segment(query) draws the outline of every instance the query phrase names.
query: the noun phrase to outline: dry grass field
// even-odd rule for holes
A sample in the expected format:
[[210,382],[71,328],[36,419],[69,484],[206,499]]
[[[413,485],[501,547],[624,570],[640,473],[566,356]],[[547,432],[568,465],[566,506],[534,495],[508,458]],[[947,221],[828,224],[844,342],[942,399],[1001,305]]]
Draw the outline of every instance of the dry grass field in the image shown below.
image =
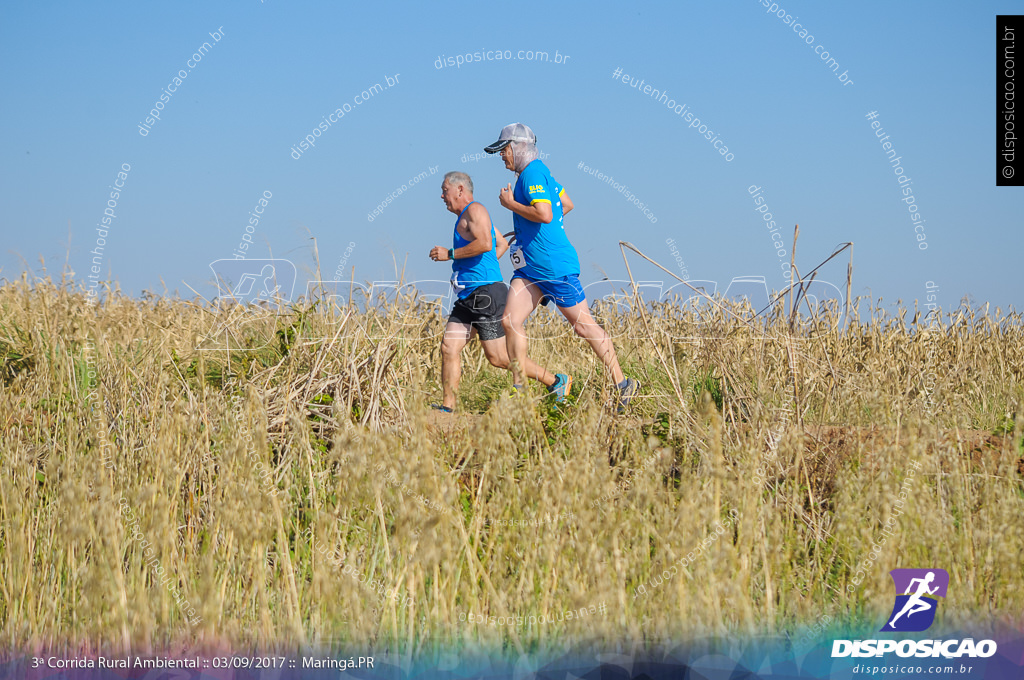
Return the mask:
[[0,461],[0,638],[6,648],[143,649],[299,648],[350,644],[414,654],[434,644],[457,648],[492,644],[513,653],[599,639],[648,644],[671,637],[767,633],[798,638],[815,625],[880,625],[892,606],[891,568],[940,567],[950,571],[950,593],[936,620],[940,626],[1018,624],[1024,605],[1024,492],[1020,444],[1024,422],[1024,328],[1018,315],[962,308],[927,321],[912,310],[893,316],[864,298],[853,302],[846,325],[826,313],[789,323],[780,310],[763,325],[751,325],[721,311],[654,304],[644,315],[604,307],[600,317],[615,339],[623,369],[643,383],[642,395],[624,416],[615,415],[608,378],[592,352],[546,309],[531,322],[532,353],[543,365],[575,375],[573,396],[557,410],[537,390],[528,398],[512,398],[508,374],[488,366],[476,342],[465,352],[460,410],[450,417],[429,409],[440,397],[439,313],[428,304],[399,299],[368,313],[301,303],[278,313],[213,308],[198,301],[110,294],[97,305],[67,284],[21,280],[0,287]]

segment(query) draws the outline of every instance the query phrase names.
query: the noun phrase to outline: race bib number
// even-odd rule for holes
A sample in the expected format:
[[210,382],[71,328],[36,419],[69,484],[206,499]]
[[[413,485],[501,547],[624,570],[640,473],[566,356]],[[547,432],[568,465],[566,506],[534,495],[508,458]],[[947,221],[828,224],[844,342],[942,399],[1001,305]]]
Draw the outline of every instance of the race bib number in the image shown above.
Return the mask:
[[510,260],[513,266],[517,270],[525,266],[527,262],[521,246],[516,245],[509,249],[509,254]]
[[456,294],[461,293],[467,287],[458,282],[458,272],[453,272],[451,279],[451,284],[453,289]]

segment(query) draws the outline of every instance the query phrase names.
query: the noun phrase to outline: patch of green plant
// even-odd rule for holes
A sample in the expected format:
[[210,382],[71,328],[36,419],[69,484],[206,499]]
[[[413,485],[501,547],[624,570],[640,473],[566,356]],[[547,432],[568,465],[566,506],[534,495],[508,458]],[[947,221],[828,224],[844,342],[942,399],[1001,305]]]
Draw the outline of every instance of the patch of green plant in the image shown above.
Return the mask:
[[308,315],[314,311],[319,303],[315,303],[310,307],[306,309],[291,308],[296,317],[291,323],[283,328],[279,328],[275,334],[278,341],[279,352],[282,357],[288,355],[296,339],[300,333],[310,332],[311,326],[307,320]]
[[475,413],[482,413],[487,411],[491,405],[510,389],[508,376],[507,372],[495,370],[491,371],[485,370],[470,380],[463,379],[459,396],[460,405],[466,412]]
[[549,445],[553,447],[557,442],[569,438],[570,415],[579,397],[569,393],[561,403],[556,402],[553,395],[548,397],[544,400],[543,425]]
[[329,447],[329,442],[315,435],[311,435],[311,445],[314,450],[324,454],[328,453]]
[[641,432],[645,438],[653,436],[657,438],[663,443],[670,444],[670,439],[671,425],[669,412],[658,412],[652,420],[641,427]]
[[694,374],[691,381],[690,390],[693,399],[693,403],[698,404],[702,403],[703,393],[708,393],[719,412],[723,411],[725,391],[722,379],[716,376],[712,368],[708,368]]
[[24,348],[31,345],[31,339],[28,333],[15,326],[13,330],[6,327],[0,328],[0,331],[12,338],[17,340],[21,347],[17,347],[6,341],[0,339],[0,377],[5,385],[9,385],[18,375],[29,372],[36,366],[34,361]]

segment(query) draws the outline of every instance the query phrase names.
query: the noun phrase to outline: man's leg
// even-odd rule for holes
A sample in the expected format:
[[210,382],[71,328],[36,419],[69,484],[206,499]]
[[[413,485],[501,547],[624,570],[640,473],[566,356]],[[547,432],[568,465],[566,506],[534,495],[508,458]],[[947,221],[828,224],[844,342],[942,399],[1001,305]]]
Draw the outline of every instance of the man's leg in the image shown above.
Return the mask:
[[[488,361],[497,368],[510,369],[511,364],[508,357],[506,337],[500,337],[489,340],[482,340],[481,345]],[[537,364],[527,357],[525,361],[525,373],[528,378],[534,379],[549,387],[557,381],[555,375],[543,367]]]
[[510,367],[515,385],[524,385],[523,374],[527,368],[527,340],[524,328],[525,321],[538,305],[541,298],[541,291],[534,285],[529,285],[525,279],[514,278],[510,284],[502,321],[505,334],[508,357],[511,363]]
[[449,318],[441,344],[442,362],[443,406],[453,411],[456,404],[456,396],[461,376],[461,352],[469,340],[472,326]]
[[559,310],[572,326],[577,335],[586,340],[609,370],[616,385],[620,384],[626,379],[621,369],[611,340],[606,331],[593,319],[586,300],[567,308],[559,307]]
[[525,359],[525,372],[528,378],[534,379],[548,387],[554,385],[556,381],[556,376],[545,368],[536,363],[527,356]]
[[[492,365],[501,368],[510,368],[510,362],[506,337],[507,333],[503,324],[503,315],[507,305],[508,295],[502,283],[501,303],[493,308],[498,316],[476,322],[475,327],[480,335],[481,342],[485,355]],[[556,380],[555,375],[540,366],[526,356],[522,364],[526,377],[536,380],[549,387],[555,384]]]
[[498,368],[506,369],[510,367],[502,319],[507,298],[507,289],[504,283],[498,282],[483,287],[485,294],[480,296],[475,302],[480,313],[479,318],[475,319],[473,325],[474,331],[479,337],[484,354],[490,364]]
[[504,337],[498,337],[493,339],[485,340],[481,339],[481,346],[486,357],[490,364],[498,368],[507,369],[511,366],[508,357],[506,341]]

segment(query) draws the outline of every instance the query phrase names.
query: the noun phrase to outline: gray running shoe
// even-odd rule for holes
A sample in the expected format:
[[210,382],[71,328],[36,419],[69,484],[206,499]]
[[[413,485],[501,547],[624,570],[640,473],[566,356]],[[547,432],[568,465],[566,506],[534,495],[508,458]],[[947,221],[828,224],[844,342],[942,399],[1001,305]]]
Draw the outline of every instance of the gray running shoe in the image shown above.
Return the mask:
[[619,390],[619,398],[617,410],[618,414],[623,414],[631,401],[639,393],[640,384],[636,379],[627,378],[625,386],[616,388]]

